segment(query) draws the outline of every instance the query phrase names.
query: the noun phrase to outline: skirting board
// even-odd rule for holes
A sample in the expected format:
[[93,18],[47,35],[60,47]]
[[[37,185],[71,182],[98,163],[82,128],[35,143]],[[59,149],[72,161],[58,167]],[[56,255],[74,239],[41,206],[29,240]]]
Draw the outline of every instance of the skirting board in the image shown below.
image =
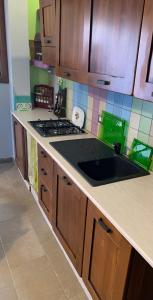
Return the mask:
[[13,161],[13,158],[0,158],[0,164],[7,163],[9,163]]

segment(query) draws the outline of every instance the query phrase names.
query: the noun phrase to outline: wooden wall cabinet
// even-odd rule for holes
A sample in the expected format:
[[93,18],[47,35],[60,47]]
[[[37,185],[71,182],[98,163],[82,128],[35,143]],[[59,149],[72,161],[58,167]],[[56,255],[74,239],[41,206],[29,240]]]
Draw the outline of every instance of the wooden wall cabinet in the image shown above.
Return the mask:
[[88,62],[88,83],[93,86],[117,92],[128,94],[132,94],[133,90],[136,64],[141,26],[143,11],[144,0],[134,1],[136,0],[86,0],[86,11],[88,11],[86,22],[89,26],[85,26],[86,31],[85,35],[90,37],[88,51],[87,55],[89,59]]
[[88,57],[86,56],[85,45],[84,27],[85,9],[85,0],[57,0],[57,23],[56,27],[57,39],[57,45],[56,68],[56,73],[57,75],[71,80],[78,81],[83,83],[87,83],[87,75]]
[[0,0],[0,83],[8,83],[8,71],[7,54],[6,38],[5,23],[4,6],[4,0]]
[[39,198],[39,202],[44,211],[50,222],[52,222],[52,212],[53,184],[53,161],[52,159],[40,145],[38,145],[38,182]]
[[135,82],[134,95],[139,98],[141,98],[147,100],[153,101],[153,1],[151,0],[146,0],[145,3],[143,20],[142,25],[142,29],[141,34],[139,51],[137,67],[136,72],[136,78]]
[[20,123],[14,118],[13,119],[14,139],[15,149],[15,160],[18,167],[22,175],[25,180],[28,180],[28,166],[27,149],[27,140],[26,131]]
[[85,242],[84,259],[83,264],[83,279],[88,289],[92,296],[96,300],[123,300],[123,298],[126,282],[128,271],[131,255],[132,247],[122,236],[116,229],[102,214],[89,200],[88,204],[86,229]]
[[56,23],[56,4],[55,0],[40,0],[40,11],[41,31],[42,50],[43,58],[43,63],[45,63],[52,66],[55,66],[56,58],[55,60],[56,54],[56,29],[55,31]]
[[83,248],[84,244],[85,226],[86,217],[87,199],[86,197],[72,181],[68,177],[60,168],[56,163],[54,166],[54,185],[53,190],[54,188],[53,196],[54,194],[53,209],[53,227],[56,234],[65,250],[79,274],[81,275],[82,270]]

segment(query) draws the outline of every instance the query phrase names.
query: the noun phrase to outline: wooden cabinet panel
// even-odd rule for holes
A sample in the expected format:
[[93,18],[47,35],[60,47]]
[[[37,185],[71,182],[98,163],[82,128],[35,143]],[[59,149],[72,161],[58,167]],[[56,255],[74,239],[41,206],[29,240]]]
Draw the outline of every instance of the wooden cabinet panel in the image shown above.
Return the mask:
[[86,213],[87,199],[85,196],[71,180],[67,176],[57,165],[55,165],[54,181],[54,185],[53,217],[53,222],[54,230],[66,251],[79,274],[81,274],[82,268],[82,264],[83,250],[85,227]]
[[24,179],[28,180],[28,167],[27,150],[27,141],[26,132],[22,125],[14,118],[13,119],[14,136],[15,152],[15,157],[16,163]]
[[146,0],[145,3],[144,14],[141,34],[139,51],[137,67],[136,74],[135,86],[134,90],[134,94],[136,97],[148,100],[153,101],[153,1],[151,0]]
[[57,54],[56,73],[61,76],[67,78],[74,80],[82,81],[86,80],[84,78],[85,71],[87,71],[88,58],[84,54],[84,28],[85,6],[85,0],[57,0]]
[[124,292],[127,275],[131,254],[132,247],[121,235],[114,227],[102,214],[91,202],[88,202],[87,217],[86,231],[85,240],[85,245],[83,267],[83,279],[93,298],[97,300],[122,300]]
[[52,221],[52,205],[53,185],[53,161],[52,159],[40,145],[38,145],[38,175],[39,195],[39,201],[47,216],[50,221]]
[[40,11],[41,31],[42,50],[43,56],[43,62],[53,66],[55,65],[56,45],[56,28],[55,30],[56,24],[56,4],[55,0],[40,0]]
[[[88,18],[88,22],[91,22],[90,33],[90,44],[88,56],[89,57],[88,74],[88,80],[89,84],[109,90],[131,94],[133,90],[133,84],[134,80],[136,63],[139,40],[143,10],[144,0],[134,1],[136,0],[113,0],[115,1],[107,0],[92,0],[90,1],[86,0],[86,4],[87,10],[90,4],[91,6],[91,14]],[[87,33],[88,35],[88,28]]]
[[5,28],[5,24],[4,7],[4,0],[0,0],[0,83],[8,83],[8,71],[7,54],[6,38],[5,33],[6,33]]

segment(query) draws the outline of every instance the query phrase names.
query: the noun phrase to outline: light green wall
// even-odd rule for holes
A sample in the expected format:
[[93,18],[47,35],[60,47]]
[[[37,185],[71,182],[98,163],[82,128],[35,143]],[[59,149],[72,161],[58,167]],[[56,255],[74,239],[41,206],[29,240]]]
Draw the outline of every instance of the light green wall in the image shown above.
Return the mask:
[[39,7],[39,0],[28,0],[28,12],[29,16],[28,14],[29,28],[29,39],[32,40],[34,39],[35,35],[35,34],[38,30],[38,26],[39,26],[37,22],[36,16],[36,12]]

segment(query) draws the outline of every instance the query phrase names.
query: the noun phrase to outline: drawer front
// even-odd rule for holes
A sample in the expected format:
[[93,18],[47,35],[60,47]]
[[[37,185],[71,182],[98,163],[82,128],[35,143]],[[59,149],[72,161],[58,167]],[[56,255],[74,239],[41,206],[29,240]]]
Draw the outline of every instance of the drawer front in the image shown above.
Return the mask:
[[40,204],[42,207],[49,220],[51,221],[52,217],[52,195],[49,190],[40,178],[39,181],[39,200]]
[[51,157],[44,151],[42,147],[38,146],[38,167],[39,175],[40,176],[44,183],[50,191],[52,194],[52,189],[53,169],[53,161]]

